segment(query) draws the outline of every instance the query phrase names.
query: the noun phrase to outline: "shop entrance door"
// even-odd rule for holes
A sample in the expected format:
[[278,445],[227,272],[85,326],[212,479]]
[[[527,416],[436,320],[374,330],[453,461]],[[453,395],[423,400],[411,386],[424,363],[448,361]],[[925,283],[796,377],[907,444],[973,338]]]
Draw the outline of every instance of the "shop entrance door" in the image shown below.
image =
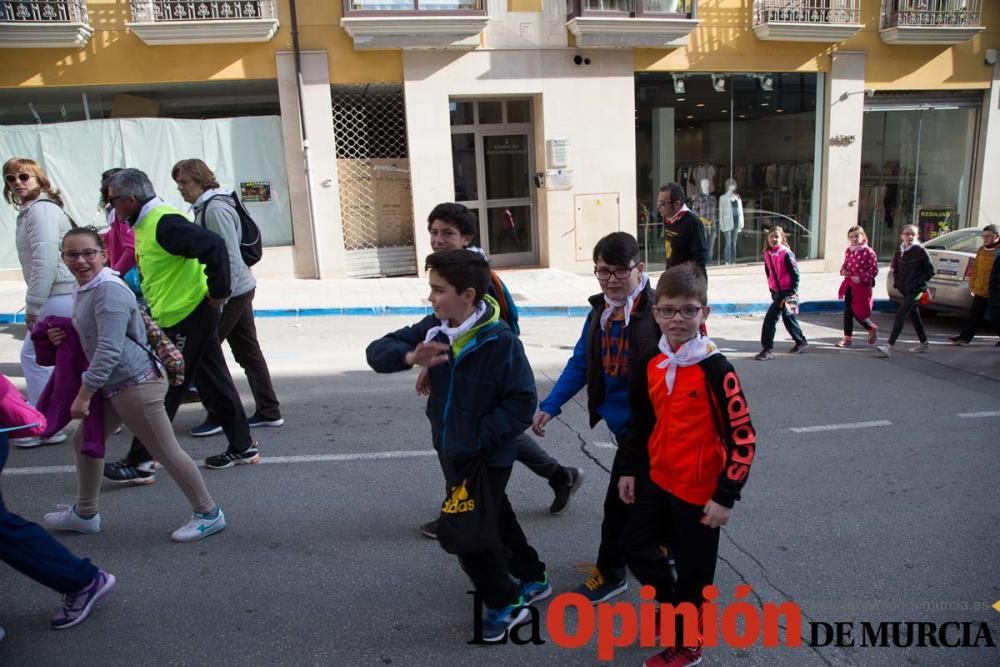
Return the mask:
[[[478,218],[478,233],[473,243],[483,248],[494,267],[533,265],[538,263],[537,238],[533,184],[534,162],[529,100],[486,100],[474,102],[452,102],[452,139],[456,200],[471,209]],[[460,104],[465,108],[456,113]]]
[[900,96],[880,99],[877,95],[871,104],[866,105],[863,128],[861,180],[858,223],[865,228],[871,245],[881,260],[890,260],[898,244],[902,227],[907,224],[917,224],[921,239],[925,241],[943,233],[969,225],[969,197],[981,95],[946,99],[918,99]]

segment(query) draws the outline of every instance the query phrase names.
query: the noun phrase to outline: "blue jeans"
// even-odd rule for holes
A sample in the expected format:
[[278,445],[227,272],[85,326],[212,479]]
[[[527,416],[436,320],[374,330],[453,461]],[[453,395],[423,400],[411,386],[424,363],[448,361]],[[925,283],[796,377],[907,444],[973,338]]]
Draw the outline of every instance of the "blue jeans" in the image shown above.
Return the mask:
[[731,230],[722,232],[724,243],[724,251],[725,263],[730,264],[735,263],[737,252],[737,245],[739,230],[735,228],[731,229]]
[[[63,594],[78,592],[92,581],[98,570],[89,560],[78,558],[40,526],[8,511],[0,494],[0,560],[37,582]],[[0,473],[6,463],[9,449],[7,433],[0,433]]]

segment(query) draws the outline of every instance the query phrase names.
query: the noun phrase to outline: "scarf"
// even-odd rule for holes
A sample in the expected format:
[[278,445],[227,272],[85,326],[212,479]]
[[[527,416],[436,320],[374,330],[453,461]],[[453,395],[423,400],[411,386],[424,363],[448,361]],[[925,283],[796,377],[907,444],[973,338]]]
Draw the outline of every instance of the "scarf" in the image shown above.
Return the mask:
[[849,245],[847,249],[851,252],[857,252],[862,250],[868,247],[867,243],[863,242],[861,244],[855,245]]
[[80,292],[87,291],[95,288],[114,277],[120,275],[109,267],[105,267],[84,285],[74,285],[74,296]]
[[601,315],[600,321],[602,330],[606,329],[608,321],[617,309],[623,309],[624,313],[625,328],[629,324],[631,313],[634,309],[635,302],[639,296],[645,289],[649,282],[649,278],[648,274],[643,274],[639,284],[624,300],[617,300],[604,296],[606,306]]
[[691,366],[699,363],[707,357],[720,353],[717,347],[711,339],[699,333],[696,337],[683,344],[675,351],[671,349],[666,335],[662,335],[658,344],[659,349],[667,358],[657,364],[657,368],[667,368],[665,379],[668,395],[672,392],[676,377],[677,368]]
[[669,224],[673,224],[677,222],[684,214],[690,210],[686,204],[683,204],[679,211],[675,214],[669,218],[665,221]]
[[488,308],[488,304],[484,298],[470,316],[457,327],[450,327],[443,321],[439,320],[440,324],[429,329],[425,337],[425,343],[431,342],[439,333],[443,333],[449,337],[449,344],[453,344],[458,337],[472,329],[477,322],[486,314]]
[[923,244],[918,240],[916,240],[911,244],[900,243],[900,252],[902,256],[905,252],[915,246],[920,246]]

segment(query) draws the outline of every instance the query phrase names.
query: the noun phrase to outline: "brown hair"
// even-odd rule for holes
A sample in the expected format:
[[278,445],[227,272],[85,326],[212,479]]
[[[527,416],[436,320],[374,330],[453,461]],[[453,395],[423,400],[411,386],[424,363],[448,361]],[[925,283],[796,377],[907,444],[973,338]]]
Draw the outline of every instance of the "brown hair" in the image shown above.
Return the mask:
[[178,162],[173,166],[171,173],[172,179],[176,181],[182,172],[196,182],[204,189],[212,189],[220,187],[215,175],[209,167],[201,159],[186,159]]
[[44,170],[36,161],[26,158],[11,158],[3,165],[4,187],[4,199],[18,209],[25,203],[11,191],[10,184],[6,182],[6,175],[16,175],[20,173],[31,173],[39,183],[38,191],[29,202],[43,192],[53,201],[63,208],[64,203],[58,191],[53,188]]
[[705,276],[697,265],[692,262],[685,262],[672,267],[662,274],[657,284],[655,294],[656,303],[662,298],[678,298],[693,299],[704,305],[708,305],[707,292],[707,281]]
[[766,252],[770,247],[768,240],[772,232],[778,231],[780,238],[780,244],[788,247],[787,237],[785,231],[781,225],[775,225],[770,228],[765,236],[764,245],[762,251]]
[[861,225],[856,225],[849,228],[847,233],[849,237],[851,233],[860,232],[863,239],[866,244],[868,243],[868,238],[866,233],[864,229]]
[[106,249],[103,239],[95,227],[91,226],[85,226],[83,227],[75,227],[71,229],[64,235],[60,245],[60,249],[64,246],[66,239],[75,236],[89,236],[96,244],[99,249],[104,250]]

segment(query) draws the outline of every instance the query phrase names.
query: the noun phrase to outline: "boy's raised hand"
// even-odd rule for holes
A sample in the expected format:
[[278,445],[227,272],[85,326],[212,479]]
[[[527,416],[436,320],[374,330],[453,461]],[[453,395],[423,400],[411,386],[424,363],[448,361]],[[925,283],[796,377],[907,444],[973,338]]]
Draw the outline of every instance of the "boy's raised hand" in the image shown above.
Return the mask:
[[412,351],[407,353],[405,359],[406,364],[410,366],[420,366],[429,368],[448,361],[448,351],[449,347],[446,343],[432,342],[422,342],[417,344],[416,348]]
[[699,522],[712,528],[719,528],[727,524],[730,516],[731,510],[719,504],[710,499],[703,509],[704,515]]
[[537,435],[544,438],[545,432],[544,426],[552,419],[553,416],[543,411],[537,411],[532,422],[532,431]]
[[623,503],[630,505],[635,503],[635,476],[623,476],[619,478],[618,486],[619,496]]

